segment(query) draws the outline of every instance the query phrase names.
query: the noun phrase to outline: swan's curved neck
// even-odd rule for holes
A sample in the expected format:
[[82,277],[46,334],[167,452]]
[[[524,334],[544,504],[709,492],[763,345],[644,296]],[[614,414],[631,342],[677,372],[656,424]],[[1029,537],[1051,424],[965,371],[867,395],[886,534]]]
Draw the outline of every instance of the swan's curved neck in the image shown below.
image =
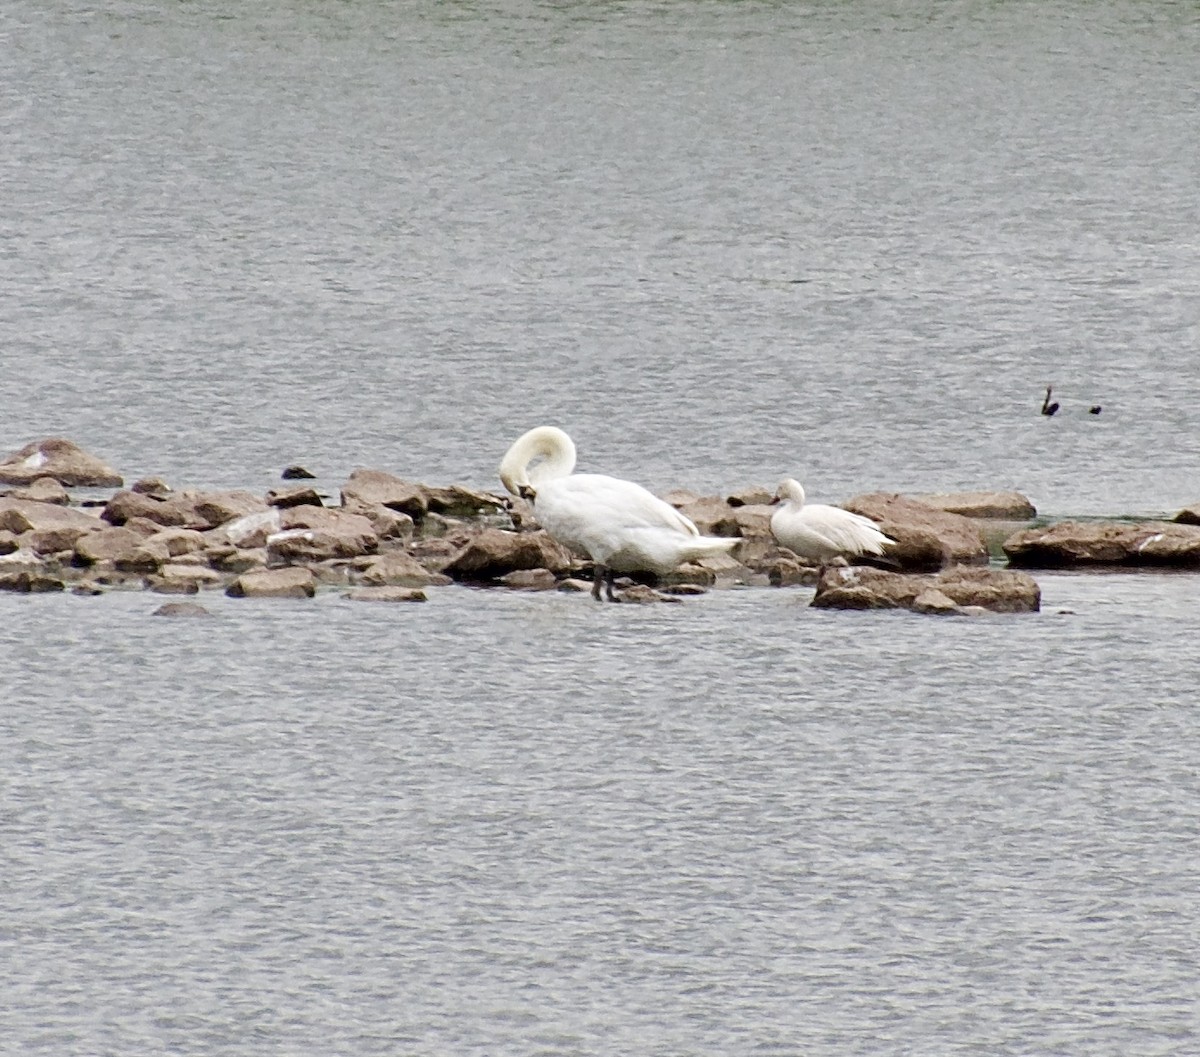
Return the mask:
[[782,498],[796,509],[803,508],[806,498],[804,489],[799,482],[793,479],[786,479],[780,486],[779,492]]
[[[569,436],[563,430],[549,426],[541,426],[530,430],[515,441],[502,460],[499,470],[500,479],[511,494],[519,494],[522,487],[535,487],[538,483],[569,475],[573,471],[576,461],[576,449]],[[530,464],[537,458],[544,460],[530,470]]]

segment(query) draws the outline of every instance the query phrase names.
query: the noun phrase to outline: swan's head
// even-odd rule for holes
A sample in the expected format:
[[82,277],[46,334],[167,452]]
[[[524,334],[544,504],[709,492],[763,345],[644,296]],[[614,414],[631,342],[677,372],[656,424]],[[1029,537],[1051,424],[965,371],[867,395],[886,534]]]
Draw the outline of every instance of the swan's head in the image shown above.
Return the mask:
[[[575,445],[563,430],[550,426],[541,426],[530,430],[517,439],[507,452],[499,467],[499,476],[506,489],[512,494],[531,500],[536,494],[536,486],[542,482],[569,475],[574,468],[576,457]],[[538,459],[543,460],[531,469],[531,464]]]
[[786,501],[802,506],[805,501],[805,491],[798,481],[788,477],[782,481],[778,487],[772,502],[776,503]]

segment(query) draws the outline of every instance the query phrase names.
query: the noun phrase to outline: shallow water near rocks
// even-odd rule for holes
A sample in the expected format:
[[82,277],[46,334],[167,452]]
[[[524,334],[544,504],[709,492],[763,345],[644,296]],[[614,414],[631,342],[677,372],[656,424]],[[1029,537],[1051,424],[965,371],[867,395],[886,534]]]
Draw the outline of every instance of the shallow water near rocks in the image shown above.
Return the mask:
[[[160,473],[175,486],[271,488],[297,462],[331,495],[355,466],[491,489],[505,447],[529,425],[554,421],[576,437],[583,469],[709,492],[799,476],[819,502],[865,491],[1018,488],[1047,516],[1170,513],[1197,495],[1200,279],[1195,5],[1183,3],[879,4],[192,3],[9,0],[0,12],[0,173],[6,192],[0,231],[0,450],[63,433],[134,477]],[[808,589],[718,591],[671,606],[606,606],[575,595],[434,589],[425,605],[352,604],[330,589],[303,603],[199,596],[212,618],[152,617],[166,597],[118,590],[99,597],[0,595],[0,847],[4,848],[0,1047],[24,1054],[942,1054],[1176,1054],[1198,1049],[1196,579],[1190,576],[1041,574],[1042,614],[968,619],[812,611]],[[1064,410],[1037,414],[1048,382]]]

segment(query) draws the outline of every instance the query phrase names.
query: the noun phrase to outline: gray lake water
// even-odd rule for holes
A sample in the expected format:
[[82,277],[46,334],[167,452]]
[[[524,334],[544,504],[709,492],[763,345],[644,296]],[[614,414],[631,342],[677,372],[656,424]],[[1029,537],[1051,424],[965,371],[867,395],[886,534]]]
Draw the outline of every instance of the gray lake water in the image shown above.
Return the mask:
[[[796,475],[824,502],[866,491],[1018,487],[1048,515],[1170,512],[1199,498],[1200,11],[1194,3],[445,3],[8,0],[0,9],[0,452],[52,433],[71,437],[133,477],[155,472],[178,486],[274,487],[284,464],[304,462],[332,492],[355,465],[495,489],[495,464],[518,432],[545,421],[572,432],[585,469],[710,491]],[[806,589],[718,591],[675,607],[600,606],[583,597],[440,589],[424,607],[205,598],[212,620],[163,621],[154,594],[0,598],[0,1052],[19,1054],[1188,1054],[1200,1051],[1200,785],[1194,576],[1041,574],[1042,614],[967,620],[814,612]],[[1037,413],[1047,383],[1064,406],[1053,419]]]

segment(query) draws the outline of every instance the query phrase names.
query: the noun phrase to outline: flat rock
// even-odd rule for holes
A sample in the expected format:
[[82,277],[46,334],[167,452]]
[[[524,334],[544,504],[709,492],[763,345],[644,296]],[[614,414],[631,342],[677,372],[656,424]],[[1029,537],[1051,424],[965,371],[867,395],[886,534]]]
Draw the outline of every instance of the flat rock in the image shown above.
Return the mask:
[[970,492],[919,494],[911,498],[939,510],[972,518],[1027,521],[1036,517],[1036,508],[1028,498],[1015,491],[976,491]]
[[513,589],[531,591],[542,591],[553,590],[557,588],[558,580],[554,573],[547,569],[521,569],[505,574],[499,581],[505,586]]
[[975,566],[954,566],[933,575],[913,575],[860,566],[828,567],[822,572],[812,604],[816,608],[856,609],[877,609],[900,608],[923,612],[956,612],[967,607],[977,607],[993,612],[1017,613],[1038,611],[1040,607],[1040,589],[1035,581],[1025,573],[1009,570],[996,570]]
[[227,588],[226,594],[232,597],[257,598],[312,598],[315,593],[315,579],[311,571],[302,567],[289,567],[285,568],[265,569],[243,573]]
[[1200,527],[1178,522],[1143,522],[1137,523],[1064,521],[1047,527],[1026,529],[1016,533],[1004,542],[1003,548],[1011,565],[1026,568],[1054,568],[1095,565],[1200,567]]
[[891,493],[870,493],[856,497],[841,505],[846,509],[872,519],[884,533],[897,542],[887,548],[886,556],[905,570],[933,570],[956,564],[986,564],[989,559],[987,545],[978,523],[971,518],[937,509],[915,499]]
[[727,496],[725,501],[730,506],[736,508],[747,506],[766,506],[770,505],[774,496],[774,489],[764,486],[750,486],[738,490]]
[[113,468],[72,441],[51,436],[26,445],[0,462],[0,482],[25,485],[44,477],[52,478],[63,485],[74,487],[121,487],[124,479]]
[[102,523],[95,517],[76,509],[45,502],[7,496],[0,498],[0,530],[7,530],[18,536],[27,532],[52,529],[77,528],[87,531],[102,527]]
[[196,513],[209,528],[215,528],[250,514],[259,513],[268,509],[267,503],[261,498],[246,490],[228,490],[224,491],[189,494]]
[[472,518],[487,514],[495,514],[506,508],[506,502],[504,498],[495,494],[476,491],[461,485],[452,485],[445,487],[423,486],[427,502],[427,511],[448,517],[461,518]]
[[320,507],[324,506],[323,500],[314,488],[306,486],[272,489],[266,493],[266,502],[268,506],[282,508],[305,505]]
[[350,600],[357,601],[392,602],[426,602],[428,597],[421,589],[396,586],[383,586],[365,587],[356,588],[346,593],[345,597]]
[[209,528],[209,522],[199,515],[190,496],[167,493],[138,492],[131,489],[118,491],[111,497],[101,513],[101,518],[110,524],[120,526],[139,518],[150,521],[161,527],[184,527],[196,529]]
[[365,516],[337,508],[328,508],[304,505],[282,509],[280,515],[280,530],[266,539],[269,558],[291,562],[314,562],[350,558],[372,553],[378,548],[379,539],[370,520]]

